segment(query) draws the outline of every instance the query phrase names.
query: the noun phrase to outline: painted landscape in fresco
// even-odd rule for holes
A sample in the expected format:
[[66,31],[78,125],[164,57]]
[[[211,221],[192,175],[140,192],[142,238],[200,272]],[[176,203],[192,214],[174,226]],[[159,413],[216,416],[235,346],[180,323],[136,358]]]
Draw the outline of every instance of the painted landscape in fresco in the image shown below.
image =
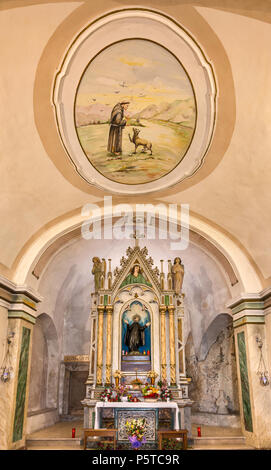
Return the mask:
[[132,39],[113,44],[101,52],[90,62],[83,75],[78,87],[75,103],[75,122],[77,133],[82,149],[92,165],[103,175],[113,181],[126,184],[139,184],[151,182],[167,174],[178,165],[185,155],[193,137],[196,119],[196,105],[191,83],[185,71],[177,59],[168,50],[148,40]]

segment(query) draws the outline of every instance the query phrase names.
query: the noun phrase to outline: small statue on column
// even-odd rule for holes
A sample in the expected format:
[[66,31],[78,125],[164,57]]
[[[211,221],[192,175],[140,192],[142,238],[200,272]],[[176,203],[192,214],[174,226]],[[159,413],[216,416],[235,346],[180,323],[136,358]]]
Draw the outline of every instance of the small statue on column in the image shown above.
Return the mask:
[[181,259],[180,257],[176,257],[174,260],[174,263],[172,267],[173,281],[173,287],[176,294],[180,294],[182,290],[183,281],[184,273],[184,267],[182,263],[181,264]]
[[97,257],[93,257],[92,261],[93,263],[92,274],[94,275],[95,293],[96,291],[97,293],[101,286],[101,279],[103,271],[103,265],[99,258]]

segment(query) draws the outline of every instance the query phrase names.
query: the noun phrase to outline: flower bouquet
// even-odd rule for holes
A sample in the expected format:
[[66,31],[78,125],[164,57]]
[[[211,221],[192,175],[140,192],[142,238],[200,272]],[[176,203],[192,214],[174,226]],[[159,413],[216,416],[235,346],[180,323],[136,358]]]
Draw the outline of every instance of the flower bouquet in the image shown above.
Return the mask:
[[120,402],[121,400],[121,394],[114,386],[105,388],[104,392],[101,393],[100,398],[101,401],[110,402]]
[[170,390],[166,381],[160,381],[159,380],[158,385],[160,388],[160,397],[161,401],[171,401],[172,399],[172,394]]
[[137,396],[133,396],[132,394],[128,394],[127,399],[128,402],[140,402],[140,401]]
[[159,396],[160,392],[160,390],[152,385],[146,384],[142,389],[142,394],[145,400],[157,400]]
[[145,422],[146,422],[145,418],[141,418],[137,419],[132,419],[126,422],[126,430],[129,440],[131,443],[133,449],[136,450],[140,448],[146,441],[146,439],[144,435],[145,429]]

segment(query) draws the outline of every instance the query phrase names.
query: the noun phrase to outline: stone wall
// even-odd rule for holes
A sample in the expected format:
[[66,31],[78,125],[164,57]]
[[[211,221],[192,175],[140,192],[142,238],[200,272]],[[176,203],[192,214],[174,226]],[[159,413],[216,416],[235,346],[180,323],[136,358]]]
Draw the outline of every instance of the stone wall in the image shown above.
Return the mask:
[[[224,426],[239,423],[239,407],[237,383],[237,377],[236,360],[233,335],[233,327],[230,325],[223,328],[218,334],[206,355],[205,359],[200,360],[196,354],[191,333],[189,336],[186,345],[186,356],[187,374],[192,380],[189,390],[189,396],[195,402],[192,406],[192,414],[200,414],[200,424],[211,424]],[[205,420],[201,418],[205,413]]]

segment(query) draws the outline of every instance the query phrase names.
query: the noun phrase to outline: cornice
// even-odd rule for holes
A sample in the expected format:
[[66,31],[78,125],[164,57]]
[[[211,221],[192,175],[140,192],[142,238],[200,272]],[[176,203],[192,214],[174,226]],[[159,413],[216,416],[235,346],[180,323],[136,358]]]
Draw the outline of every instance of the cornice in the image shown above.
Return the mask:
[[[42,302],[43,298],[37,291],[36,291],[32,288],[25,285],[18,285],[1,275],[0,276],[0,289],[7,292],[7,294],[17,295],[21,294],[24,295],[36,303]],[[9,300],[13,300],[11,299],[9,298]]]

